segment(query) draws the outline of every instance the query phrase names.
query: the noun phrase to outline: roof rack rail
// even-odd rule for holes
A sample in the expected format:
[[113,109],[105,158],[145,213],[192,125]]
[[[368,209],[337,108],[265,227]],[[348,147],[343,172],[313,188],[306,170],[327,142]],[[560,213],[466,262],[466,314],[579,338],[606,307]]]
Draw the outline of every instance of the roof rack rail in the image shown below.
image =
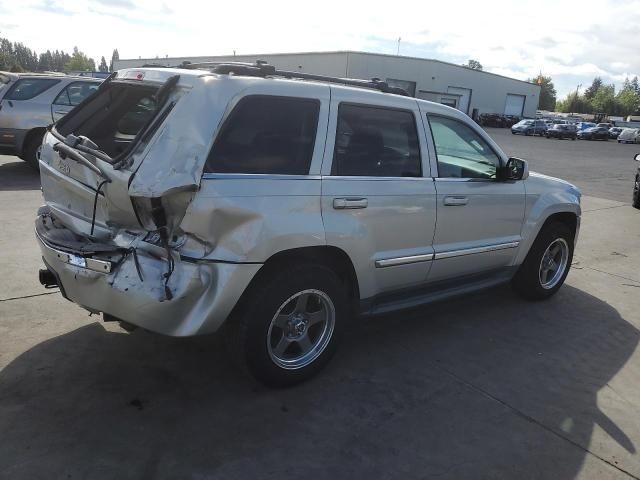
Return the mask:
[[299,79],[319,81],[363,88],[375,89],[386,93],[390,93],[405,96],[409,96],[408,92],[401,88],[388,85],[388,83],[376,78],[369,80],[355,79],[351,79],[283,70],[278,70],[273,66],[264,61],[259,60],[255,63],[229,62],[203,62],[197,63],[183,62],[178,68],[197,69],[207,69],[213,73],[222,74],[230,74],[259,77],[275,76],[290,79]]

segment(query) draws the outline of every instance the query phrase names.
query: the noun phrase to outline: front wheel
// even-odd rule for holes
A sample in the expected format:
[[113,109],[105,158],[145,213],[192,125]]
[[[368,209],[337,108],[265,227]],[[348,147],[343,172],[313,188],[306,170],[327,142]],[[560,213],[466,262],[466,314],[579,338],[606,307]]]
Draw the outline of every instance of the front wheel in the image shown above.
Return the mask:
[[515,289],[522,296],[530,300],[541,300],[554,295],[564,282],[569,271],[573,255],[573,238],[574,234],[565,223],[553,222],[543,227],[533,244],[525,260],[518,270],[512,282]]
[[632,202],[632,206],[635,208],[640,209],[640,174],[637,174],[635,178],[633,194]]
[[241,308],[237,318],[232,318],[228,336],[230,352],[256,379],[269,386],[287,386],[302,382],[315,375],[329,360],[333,354],[342,328],[347,321],[349,309],[344,286],[339,277],[330,269],[322,265],[306,264],[271,272],[263,276],[249,293],[249,297]]

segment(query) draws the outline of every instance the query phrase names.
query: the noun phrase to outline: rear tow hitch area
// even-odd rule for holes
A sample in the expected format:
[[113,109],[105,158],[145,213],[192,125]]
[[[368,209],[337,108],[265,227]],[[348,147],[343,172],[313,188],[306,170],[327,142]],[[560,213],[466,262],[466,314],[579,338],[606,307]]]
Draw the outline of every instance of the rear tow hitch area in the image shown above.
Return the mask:
[[58,287],[58,281],[56,277],[50,270],[46,269],[40,269],[38,274],[39,282],[46,288],[54,288]]

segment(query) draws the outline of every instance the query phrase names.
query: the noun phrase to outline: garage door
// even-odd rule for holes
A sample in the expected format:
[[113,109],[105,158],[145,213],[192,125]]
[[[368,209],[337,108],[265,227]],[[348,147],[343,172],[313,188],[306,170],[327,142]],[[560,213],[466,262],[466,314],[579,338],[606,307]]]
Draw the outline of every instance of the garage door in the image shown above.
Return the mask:
[[504,113],[505,115],[522,116],[524,108],[525,96],[523,95],[507,94],[505,108]]
[[471,95],[471,90],[466,88],[455,87],[449,86],[447,92],[454,95],[458,96],[457,107],[460,111],[468,114],[469,104],[470,99]]

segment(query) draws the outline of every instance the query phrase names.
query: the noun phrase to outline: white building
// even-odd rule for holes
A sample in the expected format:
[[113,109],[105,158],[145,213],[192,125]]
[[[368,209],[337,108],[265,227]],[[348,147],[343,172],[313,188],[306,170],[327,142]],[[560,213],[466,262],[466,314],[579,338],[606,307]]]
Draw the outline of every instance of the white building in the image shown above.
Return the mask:
[[187,57],[177,57],[158,59],[123,59],[114,61],[114,70],[149,65],[178,66],[184,62],[223,62],[227,61],[244,62],[266,61],[279,69],[348,78],[368,79],[377,78],[387,81],[390,85],[402,87],[415,97],[450,105],[475,118],[482,113],[494,113],[530,117],[535,117],[541,87],[535,84],[487,72],[474,70],[438,60],[349,51],[320,52],[226,56]]

